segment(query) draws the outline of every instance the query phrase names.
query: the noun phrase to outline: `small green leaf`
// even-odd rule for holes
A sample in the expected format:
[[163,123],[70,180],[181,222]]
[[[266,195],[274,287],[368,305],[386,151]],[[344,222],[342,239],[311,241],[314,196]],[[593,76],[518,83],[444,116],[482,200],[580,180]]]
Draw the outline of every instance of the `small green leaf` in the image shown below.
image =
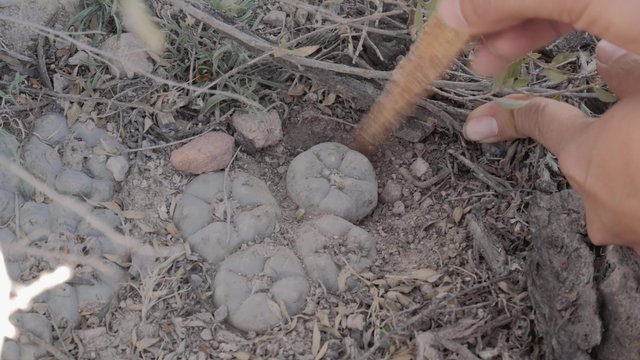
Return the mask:
[[608,103],[613,103],[617,101],[618,99],[615,95],[611,93],[599,86],[594,88],[594,91],[598,99],[603,102]]
[[535,60],[539,59],[542,55],[539,53],[533,52],[528,55],[528,56],[533,59]]
[[566,52],[556,55],[550,64],[552,67],[556,67],[562,64],[568,63],[576,60],[576,54],[571,52]]
[[516,89],[525,87],[529,85],[529,78],[524,77],[516,80],[513,84],[513,88]]
[[567,79],[567,75],[560,71],[555,69],[544,69],[542,72],[548,79],[554,82],[561,82]]
[[510,98],[493,98],[494,101],[504,108],[511,110],[514,110],[519,109],[525,106],[529,103],[529,100],[522,100]]
[[520,77],[524,58],[521,58],[511,63],[503,73],[494,78],[494,82],[493,86],[494,90],[497,90],[505,88],[510,88],[519,77]]
[[207,114],[208,112],[222,101],[226,99],[226,97],[220,94],[216,94],[207,99],[207,100],[204,106],[200,109],[199,114],[202,115]]
[[416,7],[415,14],[414,12],[413,26],[413,30],[417,33],[421,30],[424,24],[424,0],[418,0]]

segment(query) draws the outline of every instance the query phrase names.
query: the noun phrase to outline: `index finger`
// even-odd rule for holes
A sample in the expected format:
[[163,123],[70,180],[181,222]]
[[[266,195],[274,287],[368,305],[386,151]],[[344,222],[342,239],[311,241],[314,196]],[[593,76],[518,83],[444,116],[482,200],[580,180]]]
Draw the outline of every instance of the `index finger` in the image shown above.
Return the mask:
[[640,54],[640,44],[637,40],[637,36],[640,32],[640,24],[637,20],[637,16],[640,12],[640,1],[632,0],[574,0],[568,1],[546,0],[440,0],[438,11],[445,22],[454,27],[466,29],[473,35],[482,35],[491,34],[512,27],[530,19],[551,20],[571,25],[578,30],[586,31],[612,42],[633,52]]

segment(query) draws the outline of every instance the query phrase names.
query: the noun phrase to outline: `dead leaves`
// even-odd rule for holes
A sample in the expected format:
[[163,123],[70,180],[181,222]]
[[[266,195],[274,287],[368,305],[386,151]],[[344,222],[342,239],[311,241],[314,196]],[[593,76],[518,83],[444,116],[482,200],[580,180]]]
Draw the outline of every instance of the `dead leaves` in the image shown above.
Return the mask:
[[304,100],[316,103],[323,112],[327,113],[327,115],[331,115],[330,107],[335,104],[338,99],[337,94],[328,90],[326,87],[313,81],[310,85],[301,79],[300,81],[294,81],[287,91],[285,99],[285,102],[292,102],[295,97],[304,97]]
[[273,52],[273,56],[277,58],[287,55],[302,57],[307,57],[311,55],[317,51],[321,47],[316,45],[314,46],[307,46],[295,49],[287,49],[279,47],[278,48],[274,48]]

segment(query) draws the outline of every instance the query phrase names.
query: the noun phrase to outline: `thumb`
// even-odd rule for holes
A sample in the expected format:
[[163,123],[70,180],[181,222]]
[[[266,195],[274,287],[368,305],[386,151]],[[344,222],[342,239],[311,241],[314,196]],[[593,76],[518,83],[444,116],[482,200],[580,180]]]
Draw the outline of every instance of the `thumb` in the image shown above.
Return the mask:
[[549,99],[516,95],[510,95],[507,99],[525,101],[526,105],[516,109],[509,109],[496,102],[490,102],[479,107],[470,114],[463,128],[463,134],[469,140],[486,143],[490,143],[520,138],[532,138],[543,145],[553,153],[558,156],[569,140],[574,137],[588,126],[593,121],[576,108],[565,103]]
[[640,56],[636,55],[605,40],[601,40],[596,47],[596,52],[598,59],[598,68],[599,72],[609,88],[620,97],[626,97],[634,93],[640,92]]

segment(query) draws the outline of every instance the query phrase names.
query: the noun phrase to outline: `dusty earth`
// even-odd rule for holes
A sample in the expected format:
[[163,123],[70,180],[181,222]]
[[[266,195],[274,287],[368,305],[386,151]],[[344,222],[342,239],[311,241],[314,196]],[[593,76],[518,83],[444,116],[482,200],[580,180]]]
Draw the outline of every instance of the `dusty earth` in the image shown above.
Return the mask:
[[[47,358],[68,359],[532,359],[559,358],[624,358],[638,353],[631,340],[614,345],[620,352],[611,352],[611,319],[625,318],[625,306],[614,302],[622,281],[637,281],[616,263],[633,263],[633,255],[591,246],[585,236],[580,205],[558,169],[556,159],[539,145],[524,140],[487,147],[465,142],[459,131],[466,112],[479,103],[477,94],[465,93],[466,87],[490,97],[491,82],[468,75],[464,55],[447,76],[451,90],[444,85],[407,125],[397,131],[370,159],[378,185],[378,203],[369,215],[352,221],[375,241],[375,255],[362,267],[347,273],[349,286],[329,287],[300,270],[286,276],[271,273],[266,264],[255,272],[275,279],[294,278],[303,299],[299,306],[294,301],[280,305],[282,318],[259,319],[261,326],[245,326],[252,313],[231,312],[216,295],[219,273],[240,273],[242,260],[218,262],[233,255],[198,253],[173,219],[191,175],[177,171],[170,163],[171,152],[193,136],[215,129],[235,136],[239,150],[226,170],[232,174],[244,172],[263,181],[280,209],[277,225],[258,241],[244,239],[232,254],[260,253],[270,248],[292,263],[305,263],[295,242],[302,225],[317,218],[294,203],[287,193],[286,178],[289,164],[297,156],[318,143],[333,142],[349,145],[351,133],[376,92],[384,81],[365,81],[325,69],[296,70],[285,55],[246,68],[218,89],[234,92],[277,110],[282,119],[283,140],[263,149],[253,149],[231,126],[231,115],[246,106],[239,101],[193,91],[140,76],[115,80],[106,64],[70,61],[77,47],[49,41],[33,42],[16,50],[5,36],[1,67],[2,129],[16,136],[21,147],[28,142],[41,115],[52,112],[63,113],[69,123],[91,121],[124,144],[129,167],[125,180],[117,184],[113,198],[93,205],[114,212],[120,219],[119,230],[130,239],[130,253],[113,262],[128,275],[118,282],[117,294],[98,306],[82,308],[77,323],[57,324],[46,301],[35,304],[32,311],[55,325],[41,343],[29,328],[21,334]],[[321,29],[296,45],[319,47],[296,54],[304,59],[311,50],[315,59],[371,70],[388,71],[408,46],[414,19],[403,12],[417,4],[388,4],[383,11],[398,11],[382,23],[370,22],[369,34],[356,36],[363,29],[340,21],[377,13],[366,4],[241,2],[252,11],[246,16],[236,2],[212,2],[226,22],[245,21],[235,28],[275,44]],[[178,82],[193,78],[202,86],[254,58],[229,38],[220,39],[215,30],[180,12],[177,3],[152,2],[152,9],[168,32],[172,46],[167,51],[172,62],[156,62],[153,76]],[[607,107],[594,94],[570,90],[592,80],[590,61],[594,39],[579,33],[540,52],[544,60],[580,46],[583,51],[573,59],[563,58],[575,75],[551,84],[534,72],[539,63],[530,60],[514,78],[530,76],[528,89],[557,90],[588,113],[597,114]],[[102,2],[80,30],[98,29],[108,34],[117,33],[109,2]],[[541,255],[548,251],[563,259],[565,249],[575,249],[585,256],[567,263],[585,270],[560,280],[566,262]],[[45,261],[22,271],[21,280],[31,280],[53,263]],[[567,300],[554,308],[550,299],[564,290]],[[182,53],[182,42],[196,36],[200,41]],[[36,203],[50,203],[49,197],[35,195]],[[52,89],[48,89],[42,72],[51,77]],[[212,46],[221,53],[198,53]],[[600,295],[608,306],[601,316]],[[348,91],[354,84],[361,87],[358,94]],[[33,251],[30,256],[39,258],[48,254]],[[54,27],[62,30],[66,21],[60,20]],[[101,32],[88,43],[103,40]],[[78,13],[92,4],[79,4]],[[592,325],[592,333],[578,331]]]

